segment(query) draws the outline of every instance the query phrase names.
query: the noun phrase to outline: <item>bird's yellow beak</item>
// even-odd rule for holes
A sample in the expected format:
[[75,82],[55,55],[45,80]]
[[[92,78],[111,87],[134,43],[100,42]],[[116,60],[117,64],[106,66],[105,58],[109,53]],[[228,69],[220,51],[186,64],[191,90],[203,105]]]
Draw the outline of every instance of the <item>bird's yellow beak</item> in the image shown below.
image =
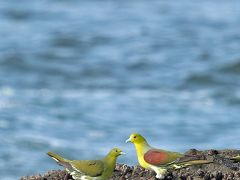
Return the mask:
[[124,152],[120,152],[120,155],[126,155],[126,153]]
[[132,142],[131,139],[131,137],[125,141],[126,143],[131,142]]

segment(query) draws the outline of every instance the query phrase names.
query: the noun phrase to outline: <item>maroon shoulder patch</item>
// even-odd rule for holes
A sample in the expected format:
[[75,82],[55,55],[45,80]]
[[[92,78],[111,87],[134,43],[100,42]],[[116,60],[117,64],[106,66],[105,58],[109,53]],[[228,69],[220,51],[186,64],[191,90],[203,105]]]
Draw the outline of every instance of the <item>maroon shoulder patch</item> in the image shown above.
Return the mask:
[[163,152],[156,150],[149,150],[148,152],[144,154],[144,160],[148,163],[154,165],[158,165],[165,164],[167,159],[167,154],[164,152]]

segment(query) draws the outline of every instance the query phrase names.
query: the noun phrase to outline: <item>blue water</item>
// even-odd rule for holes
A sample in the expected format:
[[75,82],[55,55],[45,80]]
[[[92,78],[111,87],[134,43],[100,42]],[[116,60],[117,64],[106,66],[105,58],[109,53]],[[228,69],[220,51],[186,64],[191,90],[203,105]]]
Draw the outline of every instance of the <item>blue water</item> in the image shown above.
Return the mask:
[[0,2],[0,169],[1,179],[7,180],[16,179],[21,176],[44,172],[48,169],[56,169],[60,168],[45,153],[51,149],[69,158],[81,159],[98,158],[102,156],[112,147],[117,146],[127,152],[127,156],[119,158],[119,162],[133,164],[137,163],[133,145],[124,143],[131,132],[139,132],[146,136],[151,144],[158,147],[183,152],[191,148],[205,149],[212,148],[239,148],[240,106],[240,0],[205,0],[197,1],[183,0],[179,1],[109,0],[70,0],[66,1],[52,0],[11,0]]

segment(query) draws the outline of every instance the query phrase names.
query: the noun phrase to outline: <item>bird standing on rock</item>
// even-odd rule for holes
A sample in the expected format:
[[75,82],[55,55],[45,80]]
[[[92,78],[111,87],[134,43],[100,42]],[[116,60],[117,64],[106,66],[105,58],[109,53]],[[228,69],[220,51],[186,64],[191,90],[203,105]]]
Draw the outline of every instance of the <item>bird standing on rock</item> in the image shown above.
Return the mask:
[[48,152],[47,154],[55,160],[59,165],[64,166],[67,172],[76,180],[105,180],[110,179],[114,170],[116,164],[116,160],[118,156],[124,154],[121,149],[117,148],[113,148],[103,159],[99,160],[70,160],[63,158],[60,156],[52,152]]
[[164,179],[166,174],[169,169],[178,169],[193,165],[212,163],[212,161],[195,159],[200,157],[192,156],[186,156],[182,154],[177,152],[173,152],[154,148],[149,145],[144,137],[139,134],[131,134],[129,138],[125,141],[128,142],[132,142],[135,146],[136,151],[139,163],[143,168],[150,169],[156,172],[156,178],[160,179]]

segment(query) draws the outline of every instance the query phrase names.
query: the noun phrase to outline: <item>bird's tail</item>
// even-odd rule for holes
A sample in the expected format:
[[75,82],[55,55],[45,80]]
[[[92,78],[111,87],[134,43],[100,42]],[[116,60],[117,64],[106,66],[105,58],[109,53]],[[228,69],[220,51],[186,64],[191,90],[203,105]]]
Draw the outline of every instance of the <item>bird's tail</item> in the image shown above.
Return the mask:
[[71,161],[66,159],[65,159],[57,154],[53,152],[48,151],[50,152],[46,153],[52,158],[61,166],[66,167],[64,168],[68,171],[67,172],[71,173],[73,170],[71,163]]
[[59,163],[60,162],[65,162],[66,160],[57,154],[53,152],[48,152],[47,154],[53,159],[57,162]]
[[232,160],[236,162],[240,162],[240,155],[236,156],[229,159]]
[[190,161],[185,162],[181,163],[178,163],[173,165],[174,169],[179,169],[184,168],[189,166],[200,165],[213,163],[213,161],[209,160],[192,160]]
[[192,160],[194,161],[190,161],[183,164],[190,166],[192,165],[196,165],[209,164],[214,162],[210,160]]
[[60,165],[63,166],[69,170],[73,169],[72,168],[70,162],[70,160],[65,159],[57,154],[53,152],[48,152],[47,154],[53,159]]

